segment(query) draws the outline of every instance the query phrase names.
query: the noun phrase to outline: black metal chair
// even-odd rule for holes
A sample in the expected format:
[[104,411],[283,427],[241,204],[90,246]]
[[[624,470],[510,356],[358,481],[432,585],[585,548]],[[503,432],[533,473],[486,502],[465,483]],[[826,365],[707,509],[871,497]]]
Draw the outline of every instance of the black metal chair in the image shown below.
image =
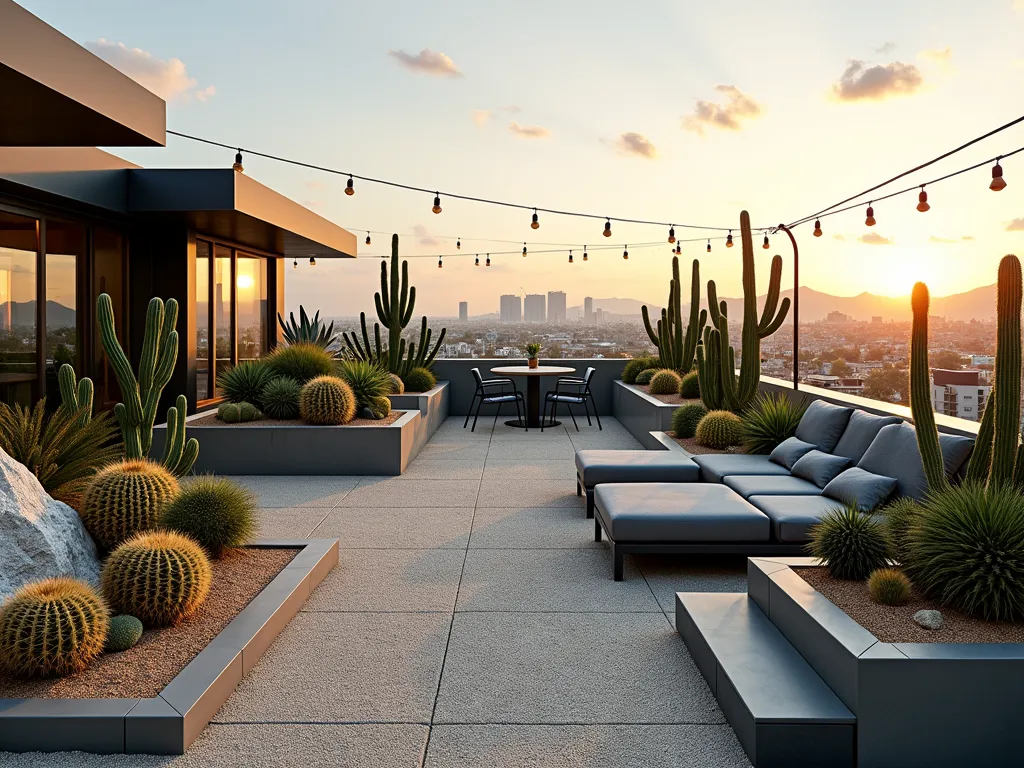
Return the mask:
[[[561,377],[557,380],[555,390],[545,393],[545,417],[550,405],[550,416],[549,425],[555,421],[556,408],[560,404],[564,404],[569,412],[575,427],[579,431],[571,405],[583,405],[588,421],[588,425],[592,425],[588,403],[593,400],[590,384],[596,371],[595,367],[588,367],[583,377]],[[597,419],[599,430],[603,430],[595,404],[594,417]],[[544,418],[541,422],[541,432],[544,428]]]
[[[472,372],[476,382],[476,387],[463,428],[467,426],[471,413],[473,417],[473,425],[470,431],[474,431],[482,404],[494,404],[498,406],[495,413],[494,425],[496,423],[502,404],[511,402],[515,403],[517,411],[517,418],[526,426],[526,406],[525,399],[511,378],[499,378],[483,379],[479,368],[473,368]],[[476,406],[476,413],[472,414],[474,402]]]

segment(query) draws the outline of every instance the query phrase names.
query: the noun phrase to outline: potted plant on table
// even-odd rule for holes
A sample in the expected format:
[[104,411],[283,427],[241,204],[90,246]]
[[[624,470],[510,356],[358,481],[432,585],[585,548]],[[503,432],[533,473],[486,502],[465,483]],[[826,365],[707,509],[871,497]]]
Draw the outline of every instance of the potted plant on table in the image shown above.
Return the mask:
[[526,348],[528,356],[528,367],[532,369],[537,368],[539,364],[538,355],[541,348],[541,345],[537,343],[531,343],[526,345]]

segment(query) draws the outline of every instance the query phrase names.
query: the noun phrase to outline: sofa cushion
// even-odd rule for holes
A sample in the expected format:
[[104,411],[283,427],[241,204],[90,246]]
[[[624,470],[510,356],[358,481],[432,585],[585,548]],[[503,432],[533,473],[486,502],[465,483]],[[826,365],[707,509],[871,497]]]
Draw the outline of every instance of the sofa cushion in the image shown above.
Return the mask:
[[836,455],[848,457],[854,463],[858,462],[871,444],[880,429],[891,424],[899,423],[903,420],[895,416],[877,416],[858,409],[853,411],[841,438],[831,452]]
[[605,483],[597,486],[595,493],[595,508],[606,524],[605,528],[610,538],[617,542],[763,542],[770,538],[770,524],[768,518],[730,489],[720,484],[694,483],[689,484],[661,483],[629,484]]
[[771,461],[790,470],[796,461],[809,451],[814,450],[817,446],[813,444],[802,441],[794,436],[787,439],[782,442],[770,453],[769,457]]
[[706,454],[693,456],[693,461],[700,467],[701,479],[706,482],[721,483],[724,477],[734,475],[789,475],[789,470],[771,461],[769,456],[761,455],[735,454]]
[[795,433],[796,437],[803,441],[811,443],[817,446],[819,450],[827,453],[832,452],[842,435],[852,412],[852,408],[833,405],[817,399],[808,407],[800,421]]
[[[866,471],[897,478],[896,493],[900,496],[907,496],[919,501],[927,495],[928,487],[918,446],[914,427],[902,421],[882,428],[857,465]],[[942,434],[939,439],[947,476],[952,477],[964,462],[973,445],[971,438]]]
[[875,474],[858,467],[851,467],[842,472],[826,485],[821,494],[847,504],[856,504],[861,511],[870,511],[881,505],[889,496],[898,484],[896,478]]
[[852,463],[847,457],[834,455],[817,450],[812,450],[799,459],[794,465],[791,471],[794,476],[804,479],[813,483],[819,488],[823,488],[834,478]]
[[634,482],[638,483],[657,482],[695,482],[699,480],[699,467],[682,452],[669,450],[595,450],[580,450],[575,454],[576,467],[584,486],[589,489],[600,483],[617,482]]
[[830,510],[842,508],[842,503],[824,496],[786,496],[754,495],[749,498],[749,502],[771,519],[772,534],[775,540],[785,543],[799,543],[809,541],[809,533],[811,528],[820,522],[822,516]]
[[794,476],[761,476],[737,475],[724,477],[723,484],[727,487],[731,488],[745,499],[753,495],[818,495],[823,492],[815,484]]

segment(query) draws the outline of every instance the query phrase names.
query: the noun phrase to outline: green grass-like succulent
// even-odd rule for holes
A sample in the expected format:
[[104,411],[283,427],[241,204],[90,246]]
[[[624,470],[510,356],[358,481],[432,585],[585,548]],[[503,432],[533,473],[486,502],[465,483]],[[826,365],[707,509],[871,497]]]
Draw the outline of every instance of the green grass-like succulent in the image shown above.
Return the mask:
[[810,554],[820,559],[834,578],[847,580],[865,580],[873,571],[887,566],[889,552],[888,543],[882,523],[873,515],[861,512],[854,506],[848,506],[828,511],[821,517],[821,522],[811,528],[811,540],[807,547]]
[[911,583],[907,576],[899,570],[894,568],[880,568],[871,573],[867,581],[870,597],[877,603],[889,606],[898,606],[906,604],[911,599]]
[[674,411],[672,417],[672,429],[678,438],[691,438],[695,436],[697,426],[703,417],[707,415],[707,410],[701,402],[696,402],[683,405]]
[[922,513],[922,505],[908,497],[901,497],[882,507],[878,512],[879,517],[884,521],[884,527],[889,544],[891,556],[898,562],[902,564],[906,563],[911,531]]
[[338,364],[337,375],[350,386],[356,399],[357,407],[369,406],[374,399],[389,394],[392,386],[387,372],[373,362],[362,360],[345,360]]
[[700,397],[699,374],[698,370],[693,370],[681,377],[679,391],[679,395],[685,399],[697,399]]
[[230,403],[250,403],[258,406],[262,405],[261,396],[262,392],[268,381],[275,376],[274,372],[265,361],[244,361],[218,375],[217,380],[218,387]]
[[136,646],[144,630],[142,622],[134,616],[123,614],[111,618],[104,650],[108,653],[122,652]]
[[793,436],[808,405],[802,402],[796,403],[783,393],[759,394],[752,404],[743,414],[743,426],[741,432],[741,443],[748,454],[767,454],[785,440]]
[[185,483],[178,495],[164,510],[160,520],[162,526],[189,536],[200,544],[213,558],[220,558],[226,549],[243,546],[251,541],[256,530],[257,499],[253,492],[225,478],[208,475],[202,475]]
[[286,376],[277,376],[268,381],[261,395],[261,401],[265,413],[269,418],[281,420],[296,418],[299,414],[299,399],[301,386],[296,380]]
[[635,384],[641,386],[645,386],[650,384],[654,376],[662,370],[658,368],[649,368],[640,372],[635,379]]
[[678,394],[680,389],[681,379],[677,373],[671,370],[665,369],[659,371],[651,378],[649,390],[651,394],[668,395]]
[[402,377],[407,392],[425,392],[433,389],[436,385],[436,379],[431,371],[425,368],[414,368]]
[[308,424],[334,426],[348,423],[355,415],[357,409],[355,397],[349,385],[339,378],[331,376],[320,376],[306,383],[302,388],[300,394],[300,415]]
[[908,538],[906,570],[918,588],[927,595],[954,609],[989,620],[1018,620],[1024,617],[1024,492],[1012,486],[985,487],[974,482],[931,493],[923,503],[921,513],[911,527]]
[[303,343],[284,346],[279,346],[269,355],[265,359],[267,364],[273,373],[279,376],[286,376],[302,384],[320,376],[333,374],[335,359],[330,352],[315,344]]
[[627,384],[636,384],[637,377],[641,372],[652,368],[656,370],[660,369],[660,361],[658,357],[650,356],[643,356],[634,358],[627,362],[623,370],[622,377],[623,382]]
[[729,411],[718,410],[708,412],[697,424],[694,435],[698,444],[705,447],[720,450],[739,444],[742,426],[742,420],[735,414]]

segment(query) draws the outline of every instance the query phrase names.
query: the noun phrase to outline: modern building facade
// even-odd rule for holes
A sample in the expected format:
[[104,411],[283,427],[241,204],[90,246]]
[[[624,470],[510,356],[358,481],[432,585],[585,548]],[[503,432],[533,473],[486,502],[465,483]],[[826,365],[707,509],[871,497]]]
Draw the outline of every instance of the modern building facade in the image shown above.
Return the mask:
[[978,370],[955,370],[933,369],[931,387],[933,407],[935,412],[972,421],[980,421],[991,392],[991,387]]
[[468,301],[459,301],[459,322],[468,322]]
[[526,294],[524,302],[524,320],[528,323],[544,323],[546,320],[546,302],[544,294]]
[[134,361],[139,357],[148,303],[153,296],[178,300],[179,354],[161,411],[179,394],[187,395],[191,409],[215,403],[217,374],[243,360],[259,357],[278,343],[277,311],[283,310],[285,263],[356,255],[355,236],[233,168],[207,169],[144,169],[99,149],[95,146],[162,146],[165,142],[165,102],[10,0],[0,2],[0,209],[0,399],[26,404],[56,392],[56,369],[66,361],[95,382],[97,405],[108,408],[121,399],[115,379],[107,366],[94,319],[96,299],[102,292],[112,296],[120,339]]
[[584,298],[583,317],[583,323],[590,324],[594,322],[594,315],[593,298],[588,296]]
[[564,323],[566,319],[567,306],[566,305],[566,293],[559,291],[554,291],[547,294],[547,318],[550,323]]
[[500,306],[499,321],[502,323],[518,323],[522,322],[522,299],[517,295],[502,295],[500,298]]

